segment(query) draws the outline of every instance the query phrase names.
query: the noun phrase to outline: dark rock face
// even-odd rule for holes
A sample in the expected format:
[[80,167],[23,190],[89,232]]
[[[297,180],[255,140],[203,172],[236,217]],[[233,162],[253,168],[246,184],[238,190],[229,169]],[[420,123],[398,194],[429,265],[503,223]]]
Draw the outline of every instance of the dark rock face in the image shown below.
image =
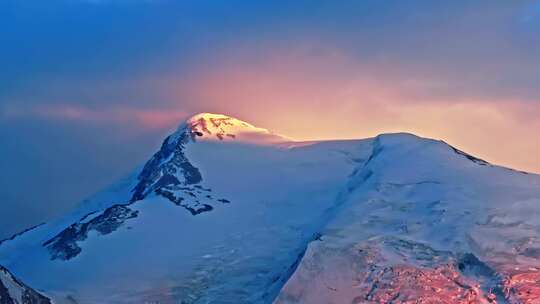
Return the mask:
[[93,213],[88,214],[62,231],[57,235],[43,244],[49,250],[52,260],[69,260],[79,255],[82,250],[78,243],[87,239],[89,231],[95,230],[101,235],[106,235],[115,231],[128,220],[137,217],[138,211],[131,210],[128,206],[146,198],[149,194],[154,193],[185,209],[193,215],[197,215],[214,209],[212,203],[226,204],[231,202],[225,198],[216,199],[210,194],[212,190],[201,185],[203,180],[200,171],[190,163],[184,153],[185,144],[194,139],[198,135],[187,127],[182,131],[166,138],[161,148],[146,164],[138,177],[138,182],[134,189],[130,201],[123,204],[117,204],[105,210],[99,215],[88,221],[86,219],[93,215]]
[[0,284],[0,304],[14,304],[14,302],[10,295],[9,296],[8,290],[1,281]]
[[[157,194],[162,196],[166,198],[170,201],[177,205],[182,207],[189,211],[192,215],[196,215],[205,212],[213,210],[213,206],[206,204],[202,204],[198,201],[191,205],[186,203],[184,198],[180,196],[176,196],[174,192],[167,190],[168,188],[161,188],[155,190]],[[196,198],[196,195],[188,190],[187,189],[186,193],[191,196]]]
[[147,163],[138,177],[139,181],[133,190],[132,202],[144,199],[149,194],[154,193],[167,199],[176,205],[184,208],[193,215],[196,215],[213,210],[212,202],[229,203],[230,201],[222,198],[215,201],[210,194],[211,189],[205,188],[200,184],[203,180],[200,172],[189,160],[185,155],[185,144],[194,140],[198,136],[204,135],[192,127],[194,126],[186,126],[185,130],[180,130],[178,134],[169,136],[163,143],[161,148]]
[[[50,304],[52,303],[50,299],[42,295],[26,285],[16,278],[4,267],[0,266],[0,304]],[[14,295],[12,290],[10,295],[10,290],[8,287],[9,285],[11,289],[16,289],[16,292],[21,295],[20,300],[13,297],[18,295]]]
[[[187,130],[175,139],[171,136],[167,137],[162,145],[161,149],[147,162],[138,178],[139,182],[133,190],[132,202],[143,199],[151,192],[166,186],[183,184],[188,185],[198,184],[202,181],[202,177],[198,169],[190,163],[184,154],[184,145],[189,141],[191,137]],[[183,180],[182,182],[178,179],[180,176]]]
[[22,235],[27,232],[31,231],[45,224],[46,223],[42,223],[37,225],[36,225],[29,228],[25,229],[22,231],[15,234],[8,238],[1,240],[0,241],[0,245],[7,241],[11,241]]
[[88,237],[88,233],[93,230],[98,232],[102,235],[107,235],[118,229],[127,220],[137,217],[138,211],[131,210],[127,205],[114,205],[106,210],[100,215],[87,222],[83,222],[88,215],[78,222],[73,224],[42,245],[47,247],[51,255],[51,260],[59,259],[64,260],[68,260],[78,255],[82,250],[77,244],[77,242],[83,241]]
[[490,163],[486,161],[471,155],[452,146],[444,142],[442,143],[444,143],[450,147],[455,153],[462,156],[475,163],[479,165],[486,166],[490,165]]

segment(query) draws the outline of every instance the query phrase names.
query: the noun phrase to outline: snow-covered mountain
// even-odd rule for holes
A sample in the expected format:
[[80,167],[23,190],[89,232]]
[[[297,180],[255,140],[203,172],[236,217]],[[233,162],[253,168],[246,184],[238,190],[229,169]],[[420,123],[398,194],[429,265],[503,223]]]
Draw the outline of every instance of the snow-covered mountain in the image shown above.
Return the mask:
[[496,303],[540,303],[540,176],[498,167],[460,151],[445,143],[408,134],[388,134],[369,139],[343,141],[297,142],[228,116],[204,113],[190,118],[165,140],[162,146],[145,165],[123,180],[85,201],[73,212],[56,221],[35,227],[0,243],[0,263],[33,289],[41,291],[57,303]]
[[12,275],[8,270],[1,266],[0,267],[0,304],[49,304],[52,302],[48,298],[37,292],[23,283]]

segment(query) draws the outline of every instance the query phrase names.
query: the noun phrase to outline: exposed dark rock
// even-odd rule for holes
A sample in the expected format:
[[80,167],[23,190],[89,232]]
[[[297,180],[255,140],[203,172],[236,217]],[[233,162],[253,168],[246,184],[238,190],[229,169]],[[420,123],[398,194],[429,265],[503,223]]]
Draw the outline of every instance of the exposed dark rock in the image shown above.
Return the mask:
[[156,189],[158,189],[165,186],[172,185],[179,185],[180,183],[178,179],[176,177],[169,174],[165,174],[157,181],[155,185]]
[[8,292],[8,290],[0,280],[0,304],[15,304],[14,300],[11,297]]
[[83,241],[88,237],[88,233],[93,230],[98,232],[102,235],[107,235],[118,229],[126,220],[137,217],[139,211],[135,211],[124,205],[115,205],[105,210],[102,214],[94,218],[87,222],[83,222],[86,216],[78,222],[71,225],[67,228],[51,239],[45,242],[43,246],[47,247],[51,255],[51,260],[59,259],[64,260],[68,260],[78,255],[82,249],[78,246],[77,242]]
[[183,197],[178,197],[174,195],[175,194],[171,192],[163,189],[158,189],[157,188],[156,193],[166,198],[175,204],[180,206],[184,199]]
[[171,136],[167,137],[162,145],[161,149],[147,162],[138,178],[139,182],[133,190],[132,202],[144,199],[150,193],[155,190],[166,186],[177,185],[181,183],[177,177],[183,177],[182,184],[189,185],[200,183],[202,181],[202,177],[198,169],[190,163],[184,154],[184,145],[189,141],[190,137],[187,130],[175,139]]
[[458,254],[456,265],[460,273],[468,277],[473,278],[479,281],[483,290],[492,294],[494,298],[501,300],[505,298],[505,295],[503,291],[503,280],[500,274],[479,259],[472,253]]
[[26,229],[11,236],[11,237],[1,240],[0,239],[0,244],[1,246],[4,242],[13,240],[19,236],[23,235],[25,233],[35,229],[45,224],[46,223],[42,223],[37,225],[36,225]]
[[[207,202],[214,201],[213,197],[208,194],[212,190],[199,184],[203,181],[200,171],[187,159],[184,152],[185,144],[194,140],[194,136],[202,136],[188,127],[178,133],[167,137],[159,150],[146,164],[138,177],[138,184],[132,189],[133,194],[127,204],[117,204],[107,209],[100,215],[85,223],[85,219],[94,214],[88,214],[77,222],[65,229],[57,235],[43,244],[48,248],[52,259],[68,260],[78,255],[82,250],[77,243],[85,240],[91,230],[97,231],[102,235],[109,234],[116,230],[127,220],[137,216],[137,211],[133,211],[126,206],[141,200],[153,193],[165,198],[176,205],[184,208],[193,215],[196,215],[213,210],[213,206]],[[231,203],[225,199],[219,199],[219,203]]]
[[[192,215],[196,215],[205,212],[213,210],[212,206],[208,204],[203,204],[196,200],[187,200],[183,197],[177,196],[172,192],[165,189],[156,189],[156,193],[166,198],[170,201],[177,205],[182,207],[189,211]],[[195,198],[198,196],[190,192],[185,192],[189,195]]]
[[184,206],[192,215],[196,215],[201,213],[213,210],[213,208],[211,205],[205,204],[201,204],[196,210],[195,208],[188,206]]
[[496,275],[496,272],[484,263],[479,260],[474,254],[470,253],[466,253],[461,255],[458,261],[458,267],[461,272],[464,272],[478,275],[491,277]]
[[[213,198],[206,192],[211,192],[211,189],[204,187],[200,184],[203,180],[198,168],[191,164],[184,153],[185,144],[191,140],[195,140],[193,136],[202,136],[202,133],[188,126],[178,134],[170,136],[165,140],[160,150],[147,163],[138,177],[139,181],[133,191],[131,202],[141,200],[151,193],[154,193],[167,199],[173,203],[184,208],[194,215],[213,210],[213,206],[205,203],[201,203],[201,200],[212,200]],[[196,121],[197,126],[201,127],[203,132],[209,132],[206,127],[206,121]],[[230,203],[227,199],[222,199],[218,202],[225,203]],[[219,120],[214,123],[222,123]]]
[[[14,276],[4,267],[0,266],[0,304],[52,304],[51,300],[39,293],[22,282]],[[17,291],[10,291],[7,286],[9,284],[13,290],[14,287]],[[18,297],[20,294],[20,300],[14,297]]]
[[441,141],[449,147],[457,154],[462,156],[475,163],[479,165],[486,166],[491,165],[490,163],[484,160],[471,155],[454,147],[443,141]]

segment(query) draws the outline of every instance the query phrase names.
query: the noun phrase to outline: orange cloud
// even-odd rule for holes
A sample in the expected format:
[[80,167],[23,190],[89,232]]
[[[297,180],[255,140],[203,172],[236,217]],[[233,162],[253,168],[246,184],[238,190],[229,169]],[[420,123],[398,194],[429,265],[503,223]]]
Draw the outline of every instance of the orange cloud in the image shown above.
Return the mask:
[[448,94],[448,86],[439,80],[404,74],[399,67],[379,62],[375,65],[360,62],[334,50],[312,50],[308,48],[290,52],[278,48],[262,60],[247,61],[229,58],[216,60],[221,63],[204,69],[198,68],[190,73],[180,72],[181,78],[174,75],[161,76],[141,81],[140,87],[155,89],[160,92],[160,99],[169,101],[167,109],[116,108],[101,110],[65,105],[24,109],[11,109],[3,114],[87,122],[128,124],[144,130],[170,130],[187,116],[197,112],[219,112],[234,116],[298,140],[365,138],[388,132],[411,132],[423,136],[445,140],[462,149],[492,162],[522,170],[540,172],[540,136],[540,101],[494,96],[469,95],[459,92]]
[[227,64],[215,66],[178,82],[174,78],[162,80],[163,90],[169,92],[169,100],[194,100],[187,106],[195,112],[202,111],[224,112],[296,139],[364,138],[387,132],[411,132],[424,136],[445,140],[463,149],[495,163],[527,171],[540,172],[540,136],[540,101],[513,99],[456,93],[449,95],[445,83],[435,80],[404,76],[396,67],[378,64],[376,68],[368,64],[363,64],[332,51],[318,55],[286,54],[270,56],[264,62],[248,65],[229,60]]

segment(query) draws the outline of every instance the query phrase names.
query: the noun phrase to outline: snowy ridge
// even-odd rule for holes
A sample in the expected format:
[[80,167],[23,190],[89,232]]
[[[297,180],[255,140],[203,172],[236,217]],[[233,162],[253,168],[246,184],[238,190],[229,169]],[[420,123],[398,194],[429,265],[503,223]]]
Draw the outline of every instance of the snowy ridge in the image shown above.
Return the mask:
[[5,304],[52,304],[51,300],[37,292],[20,281],[11,274],[8,270],[1,266],[0,267],[0,303]]
[[[215,204],[231,203],[227,198],[215,198],[212,194],[211,189],[204,186],[203,176],[198,168],[192,164],[186,154],[187,145],[194,142],[199,137],[206,139],[210,136],[216,135],[219,140],[223,140],[225,132],[232,138],[236,138],[235,134],[239,135],[246,132],[242,131],[246,128],[252,133],[263,132],[258,129],[238,120],[225,116],[205,113],[194,116],[181,126],[178,131],[166,138],[161,148],[146,164],[138,177],[138,183],[133,190],[132,203],[143,199],[150,194],[155,194],[163,197],[175,204],[184,208],[194,215],[213,210]],[[205,133],[201,135],[200,129]],[[211,123],[213,127],[206,125]]]
[[171,140],[175,141],[182,137],[187,132],[193,140],[214,141],[230,141],[234,140],[248,143],[263,144],[272,144],[290,141],[290,139],[275,134],[266,129],[262,128],[256,127],[246,122],[235,118],[220,114],[205,113],[201,113],[188,118],[185,123],[181,124],[176,133],[172,135]]
[[373,151],[367,162],[357,170],[350,181],[348,198],[322,230],[320,239],[311,243],[297,270],[282,290],[275,303],[379,303],[419,301],[429,303],[535,303],[540,298],[539,219],[524,213],[538,213],[540,209],[540,197],[539,178],[497,167],[467,156],[444,143],[418,138],[413,135],[381,135],[375,140]]
[[540,220],[540,176],[525,174],[490,164],[442,142],[405,134],[385,134],[373,139],[301,143],[292,141],[228,116],[204,113],[190,118],[165,140],[157,152],[128,178],[98,194],[65,218],[31,229],[0,244],[0,262],[33,287],[44,291],[58,303],[251,303],[377,303],[419,301],[433,303],[530,303],[540,296]]

